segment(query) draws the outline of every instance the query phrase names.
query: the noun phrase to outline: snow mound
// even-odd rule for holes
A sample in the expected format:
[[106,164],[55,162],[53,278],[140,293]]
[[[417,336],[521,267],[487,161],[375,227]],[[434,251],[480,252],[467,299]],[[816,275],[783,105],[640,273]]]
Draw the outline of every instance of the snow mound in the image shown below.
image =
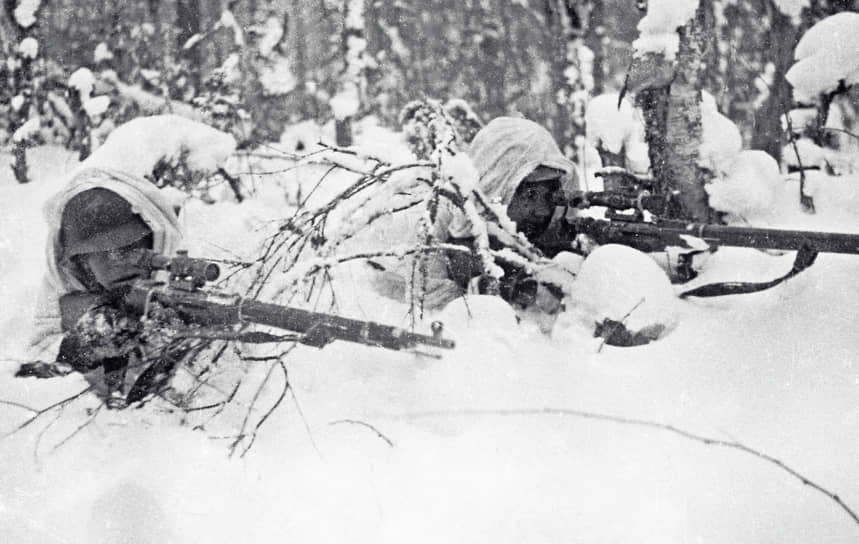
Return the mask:
[[21,56],[25,58],[34,59],[37,57],[39,49],[39,44],[37,40],[31,37],[27,37],[22,40],[19,44],[17,48],[18,52]]
[[783,147],[782,154],[784,162],[789,166],[796,167],[800,167],[800,160],[803,168],[813,166],[824,168],[834,160],[836,154],[832,150],[824,148],[816,144],[810,138],[799,138],[795,140],[796,147],[792,144],[788,143]]
[[809,5],[809,0],[775,0],[776,7],[785,15],[791,18],[795,25],[797,25],[801,22],[800,17],[802,10]]
[[624,99],[618,107],[618,93],[607,93],[596,96],[588,103],[585,115],[588,142],[595,146],[601,146],[612,153],[619,153],[631,134],[636,121],[633,107],[628,100]]
[[619,95],[615,93],[607,93],[596,96],[589,101],[585,114],[585,120],[587,128],[587,142],[594,147],[601,147],[613,154],[617,154],[623,151],[629,168],[637,172],[645,172],[649,167],[649,159],[647,155],[647,147],[644,141],[644,127],[640,113],[627,99],[622,100],[618,106]]
[[81,164],[81,168],[106,168],[118,170],[142,177],[151,173],[158,162],[163,159],[178,159],[183,153],[187,153],[187,165],[194,170],[205,172],[213,172],[223,165],[236,148],[236,141],[232,136],[202,123],[176,115],[169,114],[137,118],[122,125],[112,132],[103,145]]
[[38,134],[41,126],[40,118],[34,117],[29,119],[17,129],[15,131],[12,137],[12,141],[17,143],[22,142],[26,142]]
[[725,177],[706,185],[705,189],[709,195],[709,203],[715,209],[753,222],[757,218],[769,216],[779,190],[784,184],[777,162],[767,153],[757,150],[747,150],[740,152],[728,168]]
[[442,322],[447,330],[461,331],[471,329],[493,330],[502,334],[514,331],[517,327],[517,318],[512,307],[499,297],[488,295],[470,295],[455,299],[448,304],[444,308],[438,315],[438,321]]
[[279,57],[270,64],[265,66],[261,69],[260,76],[260,82],[267,95],[277,96],[287,94],[295,89],[298,82],[292,70],[291,64],[288,58],[284,57]]
[[83,102],[90,97],[95,85],[95,78],[92,72],[86,68],[80,68],[72,73],[68,80],[67,84],[68,86],[77,90]]
[[795,49],[795,58],[797,62],[787,71],[786,78],[794,88],[794,98],[800,102],[813,102],[819,94],[836,89],[840,81],[844,80],[847,85],[859,82],[859,14],[851,12],[842,12],[823,19],[805,33]]
[[105,113],[110,105],[110,97],[104,95],[100,95],[84,102],[83,107],[90,119],[94,119],[99,116]]
[[100,42],[96,47],[94,51],[93,58],[94,62],[98,63],[111,60],[114,58],[112,51],[110,50],[105,42]]
[[647,5],[647,14],[638,24],[639,38],[634,41],[633,45],[636,55],[640,56],[649,52],[664,55],[668,61],[675,57],[679,44],[679,37],[677,33],[677,28],[683,26],[693,17],[698,6],[698,0],[651,0]]
[[570,312],[587,327],[592,328],[609,321],[622,323],[631,334],[639,333],[657,338],[676,323],[677,304],[674,291],[664,271],[646,254],[626,246],[609,244],[597,248],[583,263],[573,287],[568,306]]
[[702,91],[702,102],[701,106],[702,120],[702,142],[699,149],[699,165],[718,173],[725,172],[742,148],[742,139],[739,129],[731,120],[719,112],[714,97],[706,91]]
[[807,129],[815,127],[817,120],[817,108],[811,107],[801,107],[790,110],[787,115],[782,115],[780,118],[782,129],[787,133],[789,129],[795,134],[801,134]]
[[13,12],[14,18],[18,25],[24,28],[30,28],[36,21],[36,14],[39,9],[42,0],[23,0],[18,3]]
[[478,181],[479,175],[470,157],[464,153],[458,153],[452,156],[445,156],[441,165],[441,174],[447,183],[454,187],[458,188],[460,193],[466,195],[470,194],[475,188]]

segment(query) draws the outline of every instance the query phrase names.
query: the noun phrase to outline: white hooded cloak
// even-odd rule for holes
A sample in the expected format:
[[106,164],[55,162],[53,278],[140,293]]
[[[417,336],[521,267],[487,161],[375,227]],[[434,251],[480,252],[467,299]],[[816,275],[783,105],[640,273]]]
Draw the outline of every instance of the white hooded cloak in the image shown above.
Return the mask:
[[114,192],[130,203],[132,211],[141,217],[153,233],[153,251],[172,255],[179,247],[182,237],[182,232],[176,211],[160,189],[147,180],[114,169],[85,167],[72,175],[71,179],[61,191],[49,200],[44,209],[45,218],[49,226],[46,247],[47,266],[35,312],[35,331],[31,343],[40,358],[54,358],[62,335],[59,301],[61,295],[86,289],[60,261],[63,253],[60,243],[60,234],[63,211],[70,200],[79,193],[96,188],[106,189]]

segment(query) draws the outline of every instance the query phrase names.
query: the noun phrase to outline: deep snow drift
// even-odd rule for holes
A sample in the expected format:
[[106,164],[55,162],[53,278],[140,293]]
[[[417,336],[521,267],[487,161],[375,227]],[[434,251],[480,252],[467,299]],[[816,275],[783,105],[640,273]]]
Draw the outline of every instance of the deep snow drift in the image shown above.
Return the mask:
[[[319,350],[300,346],[285,359],[292,391],[259,432],[248,454],[229,456],[230,439],[239,429],[253,390],[211,421],[212,410],[182,415],[163,403],[119,412],[97,411],[98,400],[86,395],[0,442],[0,541],[7,542],[522,542],[856,542],[859,526],[835,502],[774,465],[748,453],[685,438],[664,429],[576,415],[577,410],[671,425],[713,439],[739,442],[775,458],[841,497],[855,511],[859,504],[859,339],[854,328],[859,309],[859,257],[822,255],[811,269],[773,290],[753,295],[676,302],[676,326],[661,341],[635,348],[604,347],[572,311],[560,317],[551,338],[516,320],[499,301],[472,300],[476,321],[453,307],[443,314],[458,348],[438,359],[338,343]],[[19,358],[29,325],[32,300],[41,274],[45,235],[39,208],[74,162],[62,151],[44,148],[30,150],[35,182],[15,185],[4,158],[0,171],[0,357]],[[193,255],[248,257],[273,220],[287,215],[299,183],[316,183],[293,172],[255,179],[256,196],[241,204],[189,202],[184,219]],[[769,225],[859,232],[859,178],[813,179],[818,215],[798,212],[795,181],[785,181],[777,189]],[[81,390],[87,385],[80,376],[38,381],[12,378],[17,361],[0,361],[0,432],[7,432],[33,414],[13,402],[40,409]],[[372,294],[358,264],[335,271],[335,288],[343,313],[403,326],[406,307]],[[793,258],[727,247],[711,257],[699,282],[772,278],[789,269]],[[255,410],[263,414],[280,396],[284,376],[277,367]],[[269,370],[269,363],[257,363],[247,372],[246,383],[258,384]],[[367,140],[381,149],[379,130]]]

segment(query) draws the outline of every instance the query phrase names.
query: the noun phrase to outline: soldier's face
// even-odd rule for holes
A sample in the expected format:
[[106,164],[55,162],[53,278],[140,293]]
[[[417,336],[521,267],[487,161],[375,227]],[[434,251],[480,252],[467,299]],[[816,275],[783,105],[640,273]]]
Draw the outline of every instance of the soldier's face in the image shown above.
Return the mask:
[[86,264],[98,283],[106,289],[111,289],[129,284],[135,280],[148,277],[149,271],[134,264],[135,260],[129,258],[133,250],[137,248],[137,244],[128,247],[87,254],[85,260]]
[[526,181],[521,183],[517,189],[507,209],[508,217],[517,224],[517,230],[530,239],[544,232],[549,225],[556,207],[554,196],[560,187],[560,179],[549,179],[530,182]]

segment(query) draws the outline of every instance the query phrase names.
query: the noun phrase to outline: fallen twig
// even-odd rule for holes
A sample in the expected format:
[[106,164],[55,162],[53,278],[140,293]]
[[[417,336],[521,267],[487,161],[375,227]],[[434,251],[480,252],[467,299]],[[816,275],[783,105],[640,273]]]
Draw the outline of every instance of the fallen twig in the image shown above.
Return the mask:
[[93,410],[89,417],[72,432],[53,447],[51,450],[52,454],[78,434],[85,428],[94,421],[101,409],[106,405],[103,401],[97,408]]
[[15,434],[19,431],[27,427],[38,419],[43,415],[55,409],[63,407],[79,398],[90,391],[93,386],[89,386],[81,391],[71,396],[54,403],[44,408],[36,410],[34,415],[29,418],[10,431],[0,436],[0,440],[7,438]]
[[475,409],[419,412],[401,414],[393,418],[408,420],[447,417],[498,416],[523,416],[544,415],[574,417],[648,428],[669,432],[678,436],[707,445],[734,449],[749,454],[777,467],[828,498],[839,506],[859,526],[859,514],[849,506],[835,493],[822,486],[775,457],[737,441],[718,439],[691,432],[672,425],[643,419],[629,418],[607,414],[571,409],[545,407],[530,409]]
[[341,424],[352,424],[362,426],[367,428],[373,431],[378,437],[386,442],[390,447],[394,447],[393,441],[380,431],[374,426],[366,422],[358,420],[348,419],[344,419],[333,421],[328,424],[331,426]]

